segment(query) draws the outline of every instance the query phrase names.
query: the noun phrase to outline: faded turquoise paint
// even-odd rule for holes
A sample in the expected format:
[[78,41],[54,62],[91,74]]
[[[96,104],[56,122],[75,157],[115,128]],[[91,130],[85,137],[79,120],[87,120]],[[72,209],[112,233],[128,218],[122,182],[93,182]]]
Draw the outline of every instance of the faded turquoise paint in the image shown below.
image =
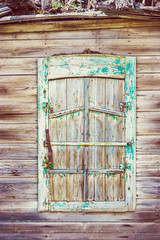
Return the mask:
[[93,55],[91,59],[91,57],[89,54],[88,56],[82,55],[71,56],[73,55],[69,56],[63,56],[51,58],[49,60],[50,64],[54,66],[56,70],[55,69],[55,73],[52,67],[52,75],[51,77],[49,72],[49,79],[54,79],[72,77],[85,77],[93,75],[93,77],[105,77],[112,78],[112,77],[116,78],[116,76],[121,78],[124,79],[125,69],[125,59],[124,57],[120,58],[116,57],[100,55]]
[[[100,64],[105,65],[109,63],[118,64],[123,64],[124,66],[125,62],[125,57],[117,56],[114,57],[112,56],[97,55],[97,59],[95,55],[95,58],[92,58],[92,57],[88,60],[91,62],[95,64]],[[106,61],[106,59],[108,56],[110,61]],[[101,58],[99,57],[101,56]]]
[[135,163],[136,157],[136,58],[126,57],[126,75],[125,88],[125,92],[127,93],[125,97],[125,101],[131,103],[131,107],[128,109],[126,109],[126,114],[125,112],[126,118],[125,117],[126,131],[126,135],[127,141],[128,141],[132,142],[132,146],[127,146],[126,149],[126,163],[125,163],[127,167],[125,170],[126,188],[126,206],[127,210],[131,210],[131,211],[135,210],[136,202],[135,198],[136,194],[136,181],[135,177],[136,171],[135,167],[136,167]]
[[45,131],[48,127],[48,115],[47,111],[44,111],[43,107],[44,107],[43,103],[48,100],[48,78],[47,80],[48,72],[48,64],[47,59],[41,60],[40,58],[38,61],[38,158],[39,178],[39,183],[38,187],[39,197],[39,210],[42,211],[47,210],[48,207],[42,203],[49,201],[48,200],[48,185],[49,187],[48,176],[49,176],[48,169],[44,167],[47,160],[46,157],[46,149],[43,144],[45,139]]
[[[110,202],[106,200],[105,202],[99,202],[101,203],[95,202],[69,202],[56,202],[48,204],[49,209],[54,212],[57,211],[63,211],[65,208],[65,211],[80,211],[85,212],[97,210],[95,211],[104,211],[109,210],[114,212],[118,210],[123,211],[125,204],[125,202],[121,201],[116,202],[118,203]],[[100,204],[100,209],[99,207]],[[47,204],[46,202],[45,204]]]

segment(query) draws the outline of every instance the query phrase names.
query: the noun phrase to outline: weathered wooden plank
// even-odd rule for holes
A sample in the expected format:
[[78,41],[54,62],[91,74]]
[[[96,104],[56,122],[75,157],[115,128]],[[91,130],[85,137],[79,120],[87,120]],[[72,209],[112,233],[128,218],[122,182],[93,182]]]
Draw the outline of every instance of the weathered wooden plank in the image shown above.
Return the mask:
[[40,223],[32,223],[34,224],[22,222],[21,224],[16,223],[12,224],[12,223],[6,224],[8,223],[1,223],[0,227],[2,230],[0,236],[4,239],[8,239],[7,235],[12,235],[16,239],[25,239],[32,238],[36,240],[45,238],[49,239],[53,239],[53,234],[55,239],[67,239],[65,240],[74,239],[80,240],[85,239],[102,239],[102,240],[106,239],[106,234],[109,239],[113,240],[116,238],[117,240],[129,238],[127,239],[136,239],[140,240],[142,239],[151,240],[149,239],[157,240],[159,235],[159,223],[143,223],[139,224],[133,223],[126,224],[122,223],[117,224],[111,223],[103,223],[99,224],[95,223],[64,223],[46,223],[48,224]]
[[84,109],[83,105],[82,107],[79,107],[66,110],[62,110],[62,111],[49,114],[49,118],[53,118],[61,116],[70,114],[76,112],[78,112],[84,110]]
[[[1,71],[0,73],[1,77],[3,75],[7,76],[6,75],[14,76],[12,75],[35,75],[37,73],[36,66],[36,59],[34,58],[19,58],[19,57],[15,59],[11,58],[6,58],[8,59],[1,58],[0,61],[0,67]],[[23,76],[22,79],[27,77],[25,76]],[[33,76],[33,79],[35,79],[35,76]],[[8,56],[3,56],[6,57]]]
[[[88,101],[89,107],[93,107],[96,105],[94,104],[96,95],[95,92],[95,83],[96,79],[89,78],[88,95]],[[94,126],[95,122],[95,116],[94,118],[95,113],[93,111],[89,111],[89,130],[88,141],[90,142],[95,141],[95,130]],[[89,175],[88,176],[88,200],[95,200],[95,179],[93,174]],[[88,167],[93,170],[94,168],[95,170],[95,147],[93,148],[89,147],[88,150]]]
[[54,174],[83,174],[84,172],[84,170],[81,170],[77,169],[79,170],[71,169],[49,169],[49,173]]
[[98,39],[99,44],[97,46],[97,42],[95,38],[91,39],[85,39],[82,44],[82,39],[56,40],[23,40],[15,41],[17,40],[12,41],[12,48],[9,41],[1,41],[1,49],[0,58],[9,58],[30,57],[28,58],[35,57],[33,58],[42,57],[46,57],[57,54],[61,53],[61,54],[82,53],[87,48],[96,51],[100,52],[107,55],[113,55],[113,54],[122,56],[126,55],[135,56],[135,55],[139,56],[143,55],[144,56],[154,56],[152,55],[159,56],[159,46],[158,42],[154,39],[129,39],[131,40],[125,39]]
[[160,199],[137,199],[137,211],[150,211],[157,210],[157,213],[160,206]]
[[124,118],[124,113],[122,112],[113,111],[112,109],[112,111],[104,108],[90,107],[89,106],[89,110],[93,111],[98,112],[104,113],[117,116],[123,116]]
[[8,205],[10,201],[20,201],[18,202],[25,200],[25,201],[28,200],[28,201],[37,199],[37,182],[38,184],[37,178],[33,179],[27,179],[29,178],[23,179],[25,178],[21,179],[22,180],[11,178],[13,179],[3,179],[1,178],[0,190],[1,194],[0,197],[0,201],[8,201]]
[[[23,221],[21,224],[17,223],[1,223],[2,230],[5,231],[5,227],[6,228],[11,231],[15,228],[17,227],[17,233],[20,231],[25,231],[30,233],[33,232],[35,233],[38,232],[39,228],[42,228],[42,232],[48,232],[46,231],[47,227],[49,229],[49,233],[53,234],[54,233],[112,233],[113,235],[113,230],[115,227],[115,231],[120,234],[122,232],[126,233],[128,229],[129,232],[149,232],[149,228],[152,231],[156,231],[158,232],[160,224],[158,223],[129,223],[128,225],[123,223],[118,223],[114,224],[113,222],[111,223],[99,223],[101,224],[95,223],[91,223],[73,222],[62,223],[58,222],[54,223],[54,222],[47,223],[47,225],[46,226],[44,222],[40,223],[35,223],[35,221],[32,225],[31,223],[27,223]],[[35,232],[34,231],[35,228]]]
[[147,112],[137,112],[137,135],[160,135],[160,112],[156,112],[150,113],[146,111]]
[[[84,80],[80,78],[75,78],[73,79],[71,78],[67,79],[67,107],[68,109],[73,108],[75,108],[79,106],[84,106]],[[83,141],[84,139],[84,134],[83,136],[84,130],[84,111],[79,112],[69,115],[67,115],[67,126],[66,124],[67,132],[67,142],[72,141],[74,142],[79,141]],[[69,194],[71,201],[83,201],[84,181],[84,176],[82,175],[75,175],[77,176],[72,175],[68,180],[69,190]],[[73,168],[76,169],[83,169],[84,163],[84,147],[74,146],[69,146],[67,147],[68,155],[68,166],[71,170]]]
[[23,101],[19,98],[17,97],[18,98],[14,101],[11,100],[5,103],[2,102],[4,101],[1,101],[0,108],[0,123],[22,123],[37,123],[37,113],[36,102],[30,103]]
[[2,24],[1,26],[0,33],[14,33],[39,32],[44,32],[44,31],[48,32],[57,31],[61,31],[66,30],[64,31],[73,30],[96,29],[111,29],[124,28],[149,27],[155,27],[159,27],[159,21],[153,20],[154,21],[149,21],[122,19],[109,19],[97,20],[93,19],[91,20],[85,20],[67,21],[63,21],[45,22],[41,22],[41,24],[37,23],[23,23],[23,25],[17,24]]
[[154,112],[159,112],[159,105],[160,91],[156,90],[158,91],[138,91],[137,94],[137,111],[140,112],[146,111],[149,112],[156,111]]
[[121,223],[117,224],[113,223],[103,223],[99,224],[95,223],[79,223],[81,222],[75,223],[46,223],[48,224],[40,223],[32,223],[34,224],[22,222],[21,224],[15,223],[14,224],[10,223],[1,223],[0,227],[2,230],[0,236],[4,239],[8,239],[8,236],[11,235],[16,239],[25,239],[32,238],[36,240],[45,238],[50,239],[57,239],[75,239],[79,240],[86,239],[106,239],[106,234],[109,239],[113,240],[116,238],[117,240],[129,238],[127,239],[136,239],[140,240],[142,239],[151,240],[149,239],[157,240],[159,235],[159,223],[129,223],[130,224]]
[[96,55],[87,55],[82,54],[78,55],[62,55],[57,57],[49,58],[49,68],[48,79],[55,79],[67,77],[93,77],[101,77],[119,79],[124,79],[125,75],[125,58],[123,57],[114,56]]
[[160,35],[159,31],[159,27],[149,26],[151,27],[147,27],[143,26],[145,27],[131,28],[133,27],[120,29],[119,28],[115,29],[100,29],[72,31],[64,31],[66,30],[56,32],[56,35],[54,31],[48,32],[37,32],[27,33],[29,32],[13,33],[8,34],[6,33],[0,34],[0,40],[35,40],[46,39],[50,40],[59,39],[93,39],[91,38],[100,39],[125,39],[150,38],[154,38],[159,39],[159,35]]
[[[66,80],[64,79],[60,81],[53,81],[49,82],[49,101],[50,103],[53,107],[53,112],[59,112],[66,108]],[[49,125],[50,141],[66,141],[66,116],[62,116],[54,119],[49,119]],[[67,165],[66,160],[66,155],[65,148],[61,149],[58,145],[58,147],[52,147],[53,155],[53,164],[55,169],[62,168],[66,168]]]
[[[88,101],[89,99],[88,89],[89,85],[89,80],[85,78],[84,81],[84,108],[85,106],[84,115],[84,141],[87,142],[88,142],[89,138],[89,105],[88,107],[89,103]],[[88,156],[89,150],[88,146],[85,146],[84,151],[84,201],[87,201],[88,199]]]
[[47,59],[39,59],[38,62],[38,181],[38,210],[40,211],[47,210],[47,206],[43,203],[48,201],[48,197],[49,187],[48,189],[49,184],[48,179],[48,175],[47,171],[45,172],[43,168],[43,164],[45,160],[45,158],[48,154],[48,152],[43,143],[46,139],[46,134],[45,130],[49,129],[48,124],[48,111],[45,112],[42,107],[43,106],[43,102],[47,101],[48,102],[49,101],[48,97],[49,95],[48,90],[48,86],[47,75],[48,77],[47,68]]
[[[112,80],[108,80],[106,83],[106,108],[108,108],[112,110],[120,111],[120,107],[119,103],[124,101],[124,82],[119,82]],[[124,131],[121,130],[124,129],[124,119],[116,116],[108,115],[106,118],[105,122],[106,126],[106,135],[105,140],[107,141],[111,141],[116,142],[117,140],[120,141],[124,141]],[[116,177],[110,176],[106,176],[106,188],[107,196],[108,194],[107,200],[111,199],[112,200],[119,200],[119,199],[123,200],[124,198],[124,178],[123,174]],[[118,167],[122,162],[123,164],[124,152],[124,148],[114,147],[110,147],[112,148],[106,148],[106,166],[109,168],[114,168]]]
[[137,177],[159,177],[160,175],[159,166],[160,168],[160,156],[158,155],[144,155],[146,156],[141,155],[137,155]]
[[147,56],[142,56],[137,58],[137,72],[140,73],[150,73],[150,74],[152,73],[156,74],[154,73],[160,73],[160,56],[151,56],[153,57]]
[[0,122],[3,123],[37,123],[37,106],[36,102],[37,94],[36,77],[34,74],[33,76],[29,75],[28,76],[22,75],[24,76],[2,76],[0,77],[1,87],[1,97],[0,95],[1,100],[0,113]]
[[[67,79],[67,107],[68,109],[84,105],[84,86],[83,79]],[[83,135],[84,127],[83,122],[84,112],[82,111],[83,112],[78,112],[67,116],[67,141],[75,141],[79,140],[83,141]],[[68,196],[71,201],[83,201],[83,193],[84,185],[83,187],[84,182],[83,175],[79,175],[75,176],[73,175],[68,179],[69,191]],[[84,160],[84,149],[83,147],[69,146],[67,147],[68,153],[68,166],[71,170],[71,168],[77,169],[81,169],[83,168]]]
[[146,74],[148,73],[143,73],[139,74],[138,72],[137,77],[137,90],[145,91],[147,90],[151,91],[152,90],[160,90],[160,83],[159,85],[160,74],[158,73],[152,73]]
[[[122,214],[116,213],[107,213],[107,219],[106,217],[106,213],[77,213],[63,213],[53,214],[45,212],[46,213],[38,213],[36,208],[28,209],[21,208],[17,209],[16,208],[9,211],[8,210],[1,207],[1,216],[0,221],[1,223],[6,222],[10,223],[17,222],[29,222],[33,223],[35,222],[39,223],[41,222],[45,223],[52,222],[61,222],[62,224],[65,222],[89,222],[94,223],[92,222],[105,223],[112,222],[117,223],[121,223],[126,224],[135,222],[139,224],[140,223],[148,223],[150,222],[155,223],[159,221],[159,211],[158,213],[156,208],[151,211],[145,211],[127,212]],[[20,204],[19,202],[20,206],[22,206],[21,202]]]
[[160,153],[160,149],[159,147],[160,143],[159,139],[159,135],[153,136],[155,135],[147,135],[145,136],[138,136],[137,139],[137,151],[139,154],[139,155],[143,154],[141,155],[150,155],[148,154],[158,155]]
[[[90,104],[92,103],[91,109],[92,108],[106,108],[106,93],[105,89],[106,83],[107,80],[103,79],[95,78],[97,79],[92,79],[92,80],[94,84],[94,88],[93,95],[91,93],[92,99],[90,99]],[[93,200],[98,201],[106,201],[107,196],[106,191],[106,187],[105,174],[90,174],[93,179],[94,183],[94,187],[93,191],[95,196],[94,196]],[[91,115],[94,119],[94,125],[91,125],[92,128],[94,128],[94,141],[100,142],[101,141],[106,141],[105,136],[106,132],[105,125],[105,117],[106,117],[105,113],[99,113],[95,112],[93,113],[95,114]],[[96,147],[95,145],[94,154],[94,167],[95,171],[97,169],[106,168],[105,157],[105,147]],[[90,151],[92,151],[92,148],[90,148]]]
[[159,188],[160,182],[160,177],[155,177],[151,176],[150,178],[146,177],[148,178],[138,178],[137,181],[137,190],[136,194],[137,198],[146,199],[160,199],[160,192]]
[[159,45],[157,39],[129,39],[131,40],[125,39],[98,39],[99,44],[97,46],[97,42],[95,38],[91,39],[85,39],[83,43],[81,39],[57,40],[23,40],[15,41],[17,40],[12,41],[12,47],[9,41],[1,41],[1,49],[0,58],[9,58],[30,57],[28,58],[35,57],[33,58],[42,57],[46,57],[57,54],[62,53],[60,54],[82,53],[87,48],[96,51],[100,52],[107,55],[113,55],[113,54],[122,56],[127,55],[135,56],[135,55],[139,56],[143,55],[144,56],[159,56]]
[[[37,200],[29,200],[23,201],[19,200],[13,201],[13,198],[12,200],[7,202],[8,201],[4,200],[0,201],[1,209],[1,211],[13,212],[26,212],[37,211]],[[150,213],[154,212],[158,214],[157,208],[158,210],[160,205],[160,200],[158,199],[137,199],[137,214],[141,212],[150,212]],[[126,222],[125,214],[123,215],[125,216],[120,216],[120,214],[117,214],[117,217],[113,219],[115,220],[124,217],[124,218]],[[99,216],[95,217],[97,216],[95,215],[94,219],[99,219]],[[129,219],[133,220],[131,215],[129,215],[130,216]],[[115,209],[115,212],[119,212],[118,209]],[[88,217],[93,219],[93,217],[94,215],[92,213],[92,217]],[[148,219],[151,217],[152,220],[152,216],[149,216],[148,214]],[[86,222],[87,218],[85,215],[85,220]],[[74,215],[72,219],[75,219]],[[106,215],[104,217],[106,220]],[[69,221],[69,218],[66,220]],[[127,213],[126,216],[128,216],[128,215]],[[83,216],[82,219],[84,219]],[[143,218],[140,219],[143,220]],[[66,216],[67,217],[68,213]],[[81,214],[80,215],[81,217]],[[79,222],[79,219],[78,220]],[[90,220],[91,222],[91,219]],[[111,222],[111,219],[110,220]]]
[[36,198],[35,200],[29,199],[31,200],[27,199],[25,201],[21,200],[13,201],[13,199],[7,202],[6,200],[4,200],[0,201],[1,211],[10,212],[17,212],[21,211],[22,212],[26,211],[27,212],[31,212],[36,210],[37,212],[38,207],[38,203]]
[[106,212],[104,211],[111,212],[124,212],[125,210],[125,201],[112,201],[98,202],[94,201],[90,202],[84,202],[80,201],[80,202],[73,201],[71,202],[64,202],[66,203],[60,202],[50,202],[49,206],[48,206],[50,211],[54,212],[58,211],[59,212],[64,211],[69,212],[67,211],[82,212]]
[[37,160],[37,144],[1,144],[0,147],[0,159],[8,159],[23,160]]
[[[49,201],[49,203],[54,200],[53,205],[55,202],[59,202],[58,204],[66,205],[66,200],[68,204],[71,201],[78,201],[82,202],[83,200],[83,195],[81,191],[81,189],[83,185],[83,174],[70,174],[62,173],[60,174],[53,174],[51,178],[50,176],[50,181],[51,187],[56,185],[57,189],[53,188],[51,189],[52,191]],[[70,184],[69,185],[69,186],[66,185]],[[63,202],[64,200],[65,202]]]
[[2,90],[0,97],[0,99],[4,105],[5,104],[12,102],[12,105],[16,104],[16,101],[18,104],[18,101],[23,103],[24,104],[30,103],[30,105],[36,106],[37,92],[37,90],[34,86],[34,88],[27,86],[29,87],[13,88],[14,89],[10,88],[4,89],[4,91]]
[[37,160],[17,160],[13,159],[15,160],[9,159],[11,160],[1,160],[0,163],[0,175],[2,179],[6,178],[8,179],[13,177],[16,178],[22,178],[20,177],[27,178],[37,178],[38,170],[38,164]]
[[125,140],[127,141],[131,141],[133,146],[129,147],[127,146],[125,149],[125,163],[129,165],[131,167],[126,169],[125,174],[126,186],[125,184],[126,204],[126,208],[131,211],[135,211],[136,207],[136,58],[134,58],[126,57],[126,72],[125,93],[125,102],[131,102],[131,108],[127,109],[126,108],[125,115],[126,115],[125,122]]
[[[72,169],[68,170],[67,168],[67,170],[61,169],[57,169],[59,170],[55,169],[53,170],[49,169],[49,173],[55,174],[59,173],[59,174],[63,173],[61,174],[77,174],[84,173],[84,170],[78,170],[80,169],[76,170]],[[88,173],[101,173],[116,174],[121,173],[125,170],[117,169],[101,169],[95,170],[97,169],[93,170],[89,170],[88,168]]]
[[37,124],[23,124],[17,123],[19,124],[1,124],[0,127],[0,142],[1,144],[8,143],[36,143],[37,141]]
[[[19,90],[19,88],[23,90],[28,88],[31,89],[37,88],[37,76],[35,75],[17,75],[18,71],[15,76],[11,71],[12,76],[3,75],[3,76],[0,75],[1,92],[3,95],[3,91],[5,94],[8,90],[8,89],[13,91],[18,88]],[[6,64],[5,66],[7,71],[7,58],[6,60]],[[13,65],[12,70],[16,68]],[[0,72],[1,74],[2,72],[2,71]],[[5,72],[8,73],[8,71]],[[29,72],[29,69],[28,70]]]

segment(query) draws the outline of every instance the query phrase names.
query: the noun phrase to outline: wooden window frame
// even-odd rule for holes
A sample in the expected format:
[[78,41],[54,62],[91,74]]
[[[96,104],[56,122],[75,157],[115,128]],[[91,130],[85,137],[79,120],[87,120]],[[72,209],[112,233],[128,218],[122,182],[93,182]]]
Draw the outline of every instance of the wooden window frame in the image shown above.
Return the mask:
[[[42,59],[38,59],[38,179],[38,207],[39,211],[51,211],[55,212],[60,211],[78,211],[91,212],[95,211],[104,212],[117,212],[134,211],[136,206],[136,166],[135,162],[136,158],[136,57],[124,57],[101,55],[69,55],[67,56],[60,56]],[[43,107],[45,102],[49,102],[48,95],[48,81],[56,76],[55,79],[60,78],[76,76],[79,77],[89,77],[94,75],[95,76],[108,78],[112,77],[117,79],[123,76],[125,79],[125,102],[129,102],[131,104],[130,109],[126,108],[125,115],[125,136],[126,142],[132,142],[130,146],[126,144],[125,149],[126,156],[125,163],[125,201],[117,201],[93,202],[95,201],[87,202],[48,202],[49,190],[49,169],[45,167],[45,156],[49,153],[44,143],[46,139],[45,129],[48,129],[48,110]],[[60,71],[61,65],[65,62],[69,62],[69,67],[76,61],[80,62],[81,72],[76,68],[65,67],[64,71]],[[102,62],[102,67],[100,63],[93,70],[92,65],[89,67],[84,64],[90,58],[94,58]],[[115,65],[118,63],[122,64],[115,72]],[[52,72],[49,72],[50,66],[56,66]],[[107,65],[109,73],[105,70]],[[104,61],[106,65],[104,67]]]

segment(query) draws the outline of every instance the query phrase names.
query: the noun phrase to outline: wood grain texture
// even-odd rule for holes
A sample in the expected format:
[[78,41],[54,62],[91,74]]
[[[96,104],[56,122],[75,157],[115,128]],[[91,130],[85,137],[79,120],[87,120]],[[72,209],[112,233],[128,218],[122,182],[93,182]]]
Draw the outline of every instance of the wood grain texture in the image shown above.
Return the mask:
[[0,161],[0,174],[3,179],[6,178],[15,178],[13,179],[20,178],[37,178],[38,172],[38,165],[37,160],[30,160],[32,159],[27,160],[23,160],[19,159],[20,160],[12,159],[6,160],[6,159]]
[[[37,73],[36,68],[36,66],[37,60],[33,58],[27,58],[21,59],[19,58],[15,59],[11,58],[5,59],[1,58],[0,61],[0,68],[1,70],[0,75],[11,75],[9,76],[17,75],[35,75]],[[5,56],[3,57],[8,57],[6,56]],[[26,76],[22,76],[24,77]]]
[[[112,24],[107,22],[83,21],[83,25],[75,23],[75,28],[71,23],[57,23],[51,22],[3,25],[0,30],[4,34],[0,34],[1,46],[3,46],[0,62],[0,80],[1,90],[0,121],[6,143],[1,142],[0,149],[0,181],[3,186],[3,191],[1,195],[0,206],[1,211],[0,221],[3,225],[0,226],[1,232],[0,238],[4,239],[46,239],[44,238],[53,239],[53,235],[57,239],[66,239],[89,238],[106,239],[106,235],[111,239],[118,239],[159,240],[159,210],[160,206],[159,197],[159,112],[159,93],[160,88],[159,59],[160,54],[158,45],[160,35],[159,22],[145,21],[123,20],[123,23],[118,20],[114,20]],[[137,167],[136,171],[137,181],[136,185],[137,189],[136,204],[137,208],[135,212],[119,213],[47,213],[38,213],[37,208],[37,190],[36,186],[37,176],[37,142],[28,143],[25,141],[36,139],[35,125],[37,124],[37,80],[36,59],[44,56],[49,57],[54,54],[65,53],[71,54],[80,53],[87,47],[103,53],[118,55],[120,52],[124,55],[132,55],[137,56],[137,119]],[[111,227],[112,233],[102,233],[104,226],[102,223],[106,224],[107,228]],[[100,233],[95,227],[94,222],[101,226]],[[78,225],[73,226],[73,222],[78,223],[84,223],[83,228]],[[91,222],[90,228],[86,228],[85,222]],[[33,131],[29,137],[29,123]],[[77,233],[66,233],[70,228]],[[60,222],[62,226],[56,226],[54,222]],[[117,223],[123,223],[124,226],[120,225],[116,229]],[[54,235],[54,231],[59,231],[58,235]],[[16,144],[17,137],[21,143]],[[76,31],[76,24],[80,30]],[[9,135],[10,128],[13,135]],[[71,224],[65,227],[66,222]],[[112,228],[108,223],[113,223]],[[22,129],[18,126],[22,123]],[[47,223],[53,225],[48,227]],[[15,138],[14,144],[12,136]],[[6,197],[10,195],[10,200]],[[65,42],[66,46],[62,46]]]
[[57,57],[49,58],[49,64],[48,79],[56,79],[74,77],[100,77],[111,78],[124,79],[125,73],[125,59],[124,57],[114,56],[97,55],[87,55],[81,54],[79,55],[72,55],[62,56],[64,55]]
[[[8,233],[13,234],[13,238],[24,239],[29,239],[27,238],[37,239],[37,233],[40,232],[38,239],[45,239],[43,238],[52,239],[75,239],[75,236],[77,240],[84,239],[106,239],[106,234],[111,240],[118,239],[126,239],[126,237],[130,239],[139,239],[137,240],[143,239],[149,240],[151,236],[153,240],[158,240],[159,233],[156,238],[155,232],[157,232],[160,224],[145,224],[143,223],[139,225],[135,223],[131,224],[115,224],[106,224],[72,223],[52,223],[44,225],[44,223],[40,224],[36,224],[36,223],[31,226],[29,224],[23,223],[19,226],[16,222],[15,224],[1,224],[2,231],[1,235],[5,240]],[[61,234],[63,230],[63,235]],[[21,234],[22,234],[23,232],[23,238]]]
[[44,161],[45,163],[45,158],[47,158],[49,149],[48,149],[44,146],[44,142],[46,139],[46,135],[45,133],[48,128],[48,108],[47,111],[43,109],[43,103],[48,102],[48,98],[49,94],[48,89],[48,82],[47,78],[48,74],[47,67],[47,59],[39,59],[38,62],[38,113],[38,210],[41,211],[48,210],[48,206],[45,204],[48,203],[49,189],[48,172],[43,167]]
[[1,28],[0,33],[23,33],[30,32],[42,32],[46,31],[47,32],[68,30],[67,31],[79,30],[98,29],[114,29],[129,28],[150,27],[159,27],[159,21],[155,20],[149,21],[134,20],[118,19],[109,19],[97,20],[93,19],[95,20],[87,20],[67,21],[60,21],[50,22],[32,23],[14,24],[1,24]]
[[46,39],[50,40],[59,39],[99,39],[127,39],[144,38],[153,38],[158,40],[159,38],[159,26],[155,27],[152,25],[153,26],[133,28],[113,29],[97,29],[89,30],[91,29],[86,30],[72,31],[65,31],[67,30],[62,31],[58,31],[57,30],[56,35],[54,31],[35,32],[29,33],[25,32],[17,33],[9,33],[11,34],[4,33],[0,35],[0,40],[35,40]]
[[[0,58],[6,58],[4,57],[10,58],[17,57],[15,58],[23,57],[27,57],[29,58],[34,57],[34,58],[51,56],[57,54],[70,54],[71,52],[76,53],[81,53],[88,48],[92,50],[100,52],[107,55],[112,55],[114,54],[122,56],[128,55],[133,56],[137,55],[138,56],[144,55],[145,56],[154,56],[152,55],[159,56],[159,46],[158,42],[154,39],[142,39],[144,38],[138,39],[97,39],[99,40],[94,39],[85,39],[82,44],[82,39],[47,40],[18,40],[20,41],[13,40],[11,46],[10,41],[1,41],[1,47]],[[44,47],[46,49],[44,52]]]

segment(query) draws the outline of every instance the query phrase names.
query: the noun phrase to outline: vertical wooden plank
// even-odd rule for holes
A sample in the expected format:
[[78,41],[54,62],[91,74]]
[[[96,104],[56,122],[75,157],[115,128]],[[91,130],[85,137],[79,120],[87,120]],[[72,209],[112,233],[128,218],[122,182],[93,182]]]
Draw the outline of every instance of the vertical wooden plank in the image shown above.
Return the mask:
[[[83,79],[79,78],[78,79],[74,78],[75,79],[71,78],[72,79],[67,79],[67,93],[66,100],[67,104],[66,106],[68,110],[73,108],[82,107],[84,104]],[[72,142],[79,142],[83,141],[83,129],[84,131],[83,123],[84,111],[80,111],[78,112],[72,113],[67,115],[67,141]],[[70,146],[69,149],[68,149],[70,153],[69,158],[70,163],[69,168],[72,169],[82,169],[83,151],[83,147]]]
[[[83,106],[84,104],[84,92],[83,79],[79,78],[68,78],[67,81],[67,99],[66,97],[67,105],[67,109],[69,109]],[[83,141],[83,134],[84,128],[83,123],[84,111],[79,111],[81,112],[70,113],[72,114],[67,115],[67,141],[72,142],[76,142]],[[82,169],[84,156],[84,147],[71,146],[67,146],[67,157],[68,167],[71,169]],[[69,185],[68,190],[69,190],[68,195],[68,200],[72,201],[81,200],[82,202],[82,198],[83,186],[79,185],[82,181],[82,176],[79,174],[71,174],[68,178],[67,186],[68,185]]]
[[[58,112],[62,110],[66,109],[66,79],[62,79],[60,80],[55,80],[49,81],[49,100],[50,102],[53,106],[53,112]],[[53,184],[52,183],[53,189],[50,185],[50,193],[52,197],[52,200],[58,201],[62,200],[66,200],[66,184],[67,186],[66,180],[67,178],[62,174],[51,174],[50,176],[50,180]],[[49,119],[49,129],[50,137],[51,141],[66,141],[66,116],[61,116],[53,119]],[[66,169],[67,165],[66,152],[66,147],[64,146],[52,146],[53,156],[53,169]]]
[[[120,111],[120,102],[124,102],[124,81],[122,80],[117,80],[110,79],[106,80],[106,108],[111,110]],[[108,115],[106,117],[106,141],[113,142],[123,142],[124,140],[124,118],[118,116]],[[119,200],[121,195],[123,191],[120,189],[125,185],[121,184],[121,188],[119,183],[122,183],[120,174],[115,177],[110,175],[106,175],[107,192],[105,193],[109,194],[105,197],[109,200]],[[106,156],[107,162],[106,167],[109,168],[119,168],[121,163],[124,161],[124,148],[120,147],[106,147]]]
[[[95,142],[105,142],[105,113],[95,112],[94,115],[95,122],[94,123],[94,130]],[[94,101],[95,107],[105,108],[105,97],[106,99],[105,93],[106,95],[105,88],[105,79],[101,78],[98,78],[94,79],[95,83],[95,87],[94,91],[95,97],[95,103]],[[98,174],[96,175],[95,176],[95,201],[104,201],[105,199],[104,195],[105,189],[104,187],[103,189],[103,181],[106,179],[103,179],[104,174]],[[104,169],[105,165],[105,147],[95,147],[95,169]]]
[[[94,91],[95,87],[95,83],[94,78],[89,78],[88,83],[88,102],[89,106],[94,107],[95,105],[95,95]],[[88,200],[95,200],[95,183],[94,174],[89,174],[88,177]],[[94,130],[94,121],[95,123],[94,114],[96,114],[92,111],[89,111],[89,133],[88,140],[89,142],[93,142],[95,141]],[[93,147],[88,147],[88,168],[91,169],[95,169],[95,147],[91,146]]]
[[126,147],[126,162],[127,166],[125,178],[126,182],[126,210],[133,211],[135,210],[136,204],[136,166],[135,162],[136,158],[136,58],[134,57],[126,57],[126,68],[125,89],[125,101],[127,102],[131,102],[131,108],[125,110],[126,118],[125,124],[126,132],[125,130],[126,135],[125,137],[127,142],[132,142],[132,145]]
[[45,133],[45,129],[48,129],[48,110],[44,111],[42,107],[44,102],[48,102],[48,81],[47,77],[48,73],[47,71],[48,63],[47,59],[39,59],[38,62],[38,183],[39,181],[38,188],[38,207],[39,211],[43,211],[48,209],[48,197],[49,193],[48,170],[45,168],[43,168],[43,164],[45,159],[45,156],[47,156],[47,149],[43,144],[46,139]]
[[[89,115],[88,104],[88,79],[85,78],[84,81],[84,99],[85,113],[84,130],[84,141],[87,142],[88,142],[88,133],[89,135],[88,126],[89,121],[88,123],[89,118],[88,120]],[[88,199],[88,148],[89,147],[85,146],[84,159],[84,201],[87,201]]]
[[[83,79],[79,78],[68,78],[67,80],[66,78],[67,84],[67,97],[66,95],[67,108],[68,110],[73,108],[80,107],[84,105],[84,88]],[[66,128],[67,134],[67,141],[72,142],[76,142],[83,141],[83,134],[84,128],[83,123],[84,111],[80,111],[80,112],[71,113],[66,116],[67,118],[67,124]],[[84,147],[71,146],[67,146],[67,167],[70,169],[82,169],[84,156]],[[69,185],[68,190],[69,190],[68,195],[68,200],[75,200],[82,199],[81,197],[83,189],[77,184],[75,183],[81,182],[81,178],[80,174],[71,174],[69,178],[68,179],[67,185]]]
[[[94,142],[105,142],[105,114],[103,113],[90,111],[89,114],[89,141]],[[98,107],[105,108],[105,79],[99,78],[91,78],[89,81],[89,106],[94,107]],[[89,200],[104,201],[105,199],[105,175],[103,174],[89,174],[89,179],[88,177],[89,185]],[[92,169],[101,169],[105,168],[105,147],[89,147],[89,168]]]
[[[49,82],[49,96],[50,102],[53,106],[53,112],[58,112],[62,110],[66,109],[66,82],[65,78],[60,80],[54,80]],[[54,142],[55,141],[66,141],[66,116],[60,116],[60,117],[49,119],[49,126],[50,140]],[[66,167],[66,151],[65,147],[59,146],[52,146],[53,154],[53,165],[54,169],[65,169]]]

